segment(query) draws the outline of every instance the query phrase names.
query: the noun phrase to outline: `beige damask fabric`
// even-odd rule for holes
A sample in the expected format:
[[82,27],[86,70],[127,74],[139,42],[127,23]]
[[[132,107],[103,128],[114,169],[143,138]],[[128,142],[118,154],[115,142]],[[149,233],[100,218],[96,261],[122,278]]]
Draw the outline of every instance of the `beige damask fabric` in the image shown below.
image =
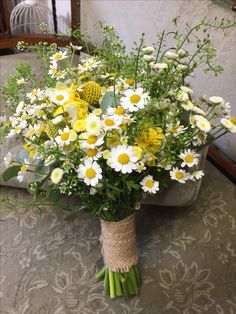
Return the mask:
[[[1,213],[0,232],[0,314],[176,314],[236,314],[236,187],[210,164],[208,163],[198,199],[193,205],[186,207],[162,207],[146,205],[137,213],[137,241],[143,278],[143,286],[139,296],[129,300],[122,298],[113,301],[104,295],[102,283],[96,281],[95,276],[96,269],[102,265],[101,247],[99,242],[100,228],[99,219],[81,211],[73,222],[66,222],[62,213],[58,210],[47,208],[43,209],[42,214],[35,208],[27,212],[24,206],[15,212]],[[27,201],[31,198],[24,190],[0,187],[1,197],[13,197],[19,206],[22,200]],[[0,207],[5,208],[2,201]]]

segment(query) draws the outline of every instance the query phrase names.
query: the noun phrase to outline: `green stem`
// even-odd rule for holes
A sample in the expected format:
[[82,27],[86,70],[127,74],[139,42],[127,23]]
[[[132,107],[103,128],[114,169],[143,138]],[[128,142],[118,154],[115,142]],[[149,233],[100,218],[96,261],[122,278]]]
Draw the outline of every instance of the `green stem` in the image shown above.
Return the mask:
[[104,277],[106,268],[104,266],[96,275],[96,279],[100,280]]
[[119,276],[117,272],[114,272],[115,289],[115,292],[117,296],[122,296],[121,284],[120,281]]
[[131,269],[129,271],[129,275],[132,282],[135,290],[135,294],[139,294],[138,293],[139,290],[137,280],[132,266]]
[[136,291],[132,281],[130,277],[130,273],[128,272],[129,273],[125,273],[127,285],[129,296],[132,296],[136,294]]
[[120,278],[120,282],[121,282],[124,294],[125,297],[128,297],[129,295],[128,291],[127,282],[126,278],[121,274],[119,274]]
[[110,296],[112,299],[115,298],[115,289],[114,282],[114,278],[112,270],[109,269],[109,280],[110,292]]
[[162,45],[165,33],[165,31],[163,30],[160,40],[157,53],[155,61],[156,63],[158,60],[158,59]]
[[109,273],[107,268],[105,269],[105,273],[104,286],[105,294],[109,294]]

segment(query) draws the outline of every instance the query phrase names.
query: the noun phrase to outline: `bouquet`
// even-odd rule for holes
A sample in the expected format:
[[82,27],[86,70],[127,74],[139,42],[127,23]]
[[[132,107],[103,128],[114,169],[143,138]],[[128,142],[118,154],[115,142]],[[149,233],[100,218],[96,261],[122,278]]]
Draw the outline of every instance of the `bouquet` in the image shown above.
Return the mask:
[[[193,91],[186,79],[199,67],[203,67],[205,72],[212,71],[217,75],[223,68],[215,63],[216,50],[212,46],[208,33],[211,28],[226,31],[236,23],[229,21],[210,22],[204,19],[194,27],[186,26],[186,32],[182,35],[178,30],[178,20],[174,19],[176,30],[172,32],[162,32],[158,37],[157,43],[147,47],[143,34],[139,43],[134,43],[134,49],[127,53],[113,26],[102,25],[104,40],[101,47],[95,47],[83,39],[83,47],[72,44],[62,51],[54,44],[41,43],[35,46],[20,42],[17,46],[19,50],[35,50],[43,61],[45,76],[36,79],[27,65],[20,64],[17,71],[4,86],[3,91],[8,101],[10,116],[1,118],[1,138],[10,140],[14,137],[19,137],[23,140],[22,149],[13,157],[10,152],[3,159],[9,168],[2,174],[5,181],[17,176],[18,181],[23,181],[27,172],[35,173],[34,181],[28,183],[28,189],[36,201],[55,198],[60,205],[60,196],[66,196],[69,204],[74,197],[79,197],[82,208],[101,218],[101,240],[104,266],[97,274],[97,279],[103,279],[105,292],[112,298],[123,295],[130,296],[138,294],[141,284],[141,279],[135,237],[135,211],[139,209],[142,198],[148,195],[158,195],[159,188],[164,188],[171,182],[176,181],[180,184],[201,179],[204,174],[199,167],[199,159],[201,150],[227,132],[236,133],[236,118],[230,115],[230,105],[220,96],[203,97],[197,100],[193,96]],[[166,47],[170,36],[174,40],[174,46]],[[75,56],[79,51],[80,55],[75,61]],[[77,214],[72,208],[71,215]],[[196,35],[202,29],[201,36]],[[82,55],[81,50],[87,51]]]

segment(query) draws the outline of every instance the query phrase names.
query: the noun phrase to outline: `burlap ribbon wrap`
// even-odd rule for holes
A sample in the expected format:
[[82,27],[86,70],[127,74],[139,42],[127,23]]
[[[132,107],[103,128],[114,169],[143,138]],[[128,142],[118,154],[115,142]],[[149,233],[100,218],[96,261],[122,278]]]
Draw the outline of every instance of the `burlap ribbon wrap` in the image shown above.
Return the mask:
[[109,268],[110,270],[118,272],[128,272],[130,268],[138,263],[138,259],[136,243],[135,224],[135,215],[132,215],[127,218],[121,221],[117,222],[110,222],[101,220],[101,235],[100,239],[102,246],[102,253],[104,260],[105,266]]

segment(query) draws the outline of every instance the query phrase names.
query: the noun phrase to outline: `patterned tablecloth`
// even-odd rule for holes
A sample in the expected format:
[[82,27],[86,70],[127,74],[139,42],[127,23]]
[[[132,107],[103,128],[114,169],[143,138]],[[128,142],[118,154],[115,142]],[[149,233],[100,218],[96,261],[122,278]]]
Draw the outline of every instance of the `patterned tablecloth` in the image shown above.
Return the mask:
[[[101,261],[99,238],[100,226],[97,218],[81,212],[73,222],[65,222],[62,213],[55,209],[45,208],[41,215],[35,208],[29,211],[23,208],[15,212],[1,213],[0,232],[0,314],[137,314],[170,314],[174,313],[187,314],[236,314],[236,187],[211,165],[207,163],[206,173],[198,200],[191,207],[158,207],[146,205],[137,213],[137,225],[138,243],[143,279],[142,291],[139,296],[129,300],[122,298],[113,301],[104,296],[102,284],[95,279],[95,272]],[[26,200],[30,198],[25,190],[0,187],[1,197],[14,197],[20,205],[20,200]],[[6,206],[1,203],[3,210]]]

